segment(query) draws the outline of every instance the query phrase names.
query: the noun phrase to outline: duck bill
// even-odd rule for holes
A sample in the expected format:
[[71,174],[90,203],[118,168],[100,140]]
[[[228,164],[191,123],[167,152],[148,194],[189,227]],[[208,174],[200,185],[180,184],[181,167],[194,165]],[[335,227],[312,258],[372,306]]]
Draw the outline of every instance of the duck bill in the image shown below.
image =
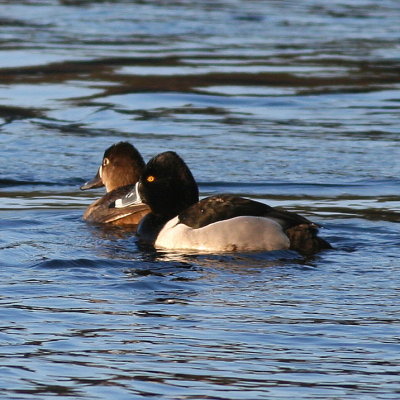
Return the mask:
[[129,206],[138,204],[142,204],[143,202],[140,196],[139,191],[139,182],[137,182],[134,187],[128,194],[121,198],[116,200],[115,203],[115,207],[118,208],[128,207]]
[[99,169],[96,175],[92,180],[88,181],[81,186],[80,189],[82,190],[86,190],[90,189],[97,188],[104,186],[104,184],[100,175],[100,171]]

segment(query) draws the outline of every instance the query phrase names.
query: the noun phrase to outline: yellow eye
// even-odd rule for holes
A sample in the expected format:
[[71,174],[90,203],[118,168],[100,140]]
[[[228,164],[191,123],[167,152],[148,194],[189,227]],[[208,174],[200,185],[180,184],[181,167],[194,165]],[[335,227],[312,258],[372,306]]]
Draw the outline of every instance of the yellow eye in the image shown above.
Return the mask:
[[148,176],[146,180],[149,182],[151,182],[155,181],[155,177],[151,175],[149,176]]

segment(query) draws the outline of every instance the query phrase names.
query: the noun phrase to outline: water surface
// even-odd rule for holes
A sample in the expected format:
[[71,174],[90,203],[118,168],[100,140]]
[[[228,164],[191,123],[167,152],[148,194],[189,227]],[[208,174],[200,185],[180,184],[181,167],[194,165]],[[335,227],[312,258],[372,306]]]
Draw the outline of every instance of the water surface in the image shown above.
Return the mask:
[[[0,304],[0,397],[6,399],[68,398],[81,399],[395,399],[399,398],[399,212],[400,166],[399,162],[400,56],[399,5],[396,0],[368,1],[194,1],[153,2],[129,1],[4,1],[0,1]],[[336,247],[308,259],[290,251],[252,254],[199,255],[142,250],[130,231],[89,226],[82,221],[83,210],[103,191],[81,192],[78,187],[96,172],[105,148],[120,140],[131,141],[147,159],[163,150],[175,150],[186,160],[199,184],[201,196],[222,192],[234,193],[301,213],[322,225],[321,235]]]

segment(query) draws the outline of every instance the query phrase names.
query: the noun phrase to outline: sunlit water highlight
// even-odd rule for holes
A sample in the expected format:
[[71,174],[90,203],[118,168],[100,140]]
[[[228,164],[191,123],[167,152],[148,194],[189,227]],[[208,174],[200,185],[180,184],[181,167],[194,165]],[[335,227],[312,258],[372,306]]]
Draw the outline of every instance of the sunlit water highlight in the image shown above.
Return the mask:
[[[399,322],[400,216],[399,111],[400,8],[396,0],[343,2],[303,1],[194,1],[154,2],[46,0],[17,2],[2,1],[0,7],[0,216],[0,397],[6,399],[70,398],[87,399],[399,399]],[[203,196],[226,191],[297,211],[322,225],[321,234],[336,248],[307,259],[291,251],[248,254],[204,255],[153,251],[139,247],[131,231],[86,225],[81,217],[86,206],[104,192],[80,192],[78,186],[95,174],[105,148],[121,139],[131,141],[147,159],[161,151],[174,149],[189,163]]]

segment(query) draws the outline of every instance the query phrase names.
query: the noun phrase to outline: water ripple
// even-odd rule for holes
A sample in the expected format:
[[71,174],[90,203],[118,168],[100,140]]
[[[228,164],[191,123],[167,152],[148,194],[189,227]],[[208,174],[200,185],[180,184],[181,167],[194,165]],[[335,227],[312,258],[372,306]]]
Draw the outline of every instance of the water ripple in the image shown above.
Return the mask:
[[[400,166],[396,153],[399,143],[399,8],[396,0],[346,2],[340,1],[174,1],[170,2],[58,0],[12,2],[2,2],[0,41],[0,216],[0,385],[5,399],[30,399],[45,397],[88,399],[140,398],[175,399],[398,399],[398,362],[399,212]],[[79,186],[96,173],[105,149],[121,139],[134,143],[146,160],[163,150],[176,150],[186,160],[200,186],[201,197],[227,191],[301,213],[322,225],[321,233],[335,248],[307,258],[290,251],[218,255],[157,251],[140,246],[131,230],[93,226],[82,222],[83,209],[105,191],[80,192]]]

